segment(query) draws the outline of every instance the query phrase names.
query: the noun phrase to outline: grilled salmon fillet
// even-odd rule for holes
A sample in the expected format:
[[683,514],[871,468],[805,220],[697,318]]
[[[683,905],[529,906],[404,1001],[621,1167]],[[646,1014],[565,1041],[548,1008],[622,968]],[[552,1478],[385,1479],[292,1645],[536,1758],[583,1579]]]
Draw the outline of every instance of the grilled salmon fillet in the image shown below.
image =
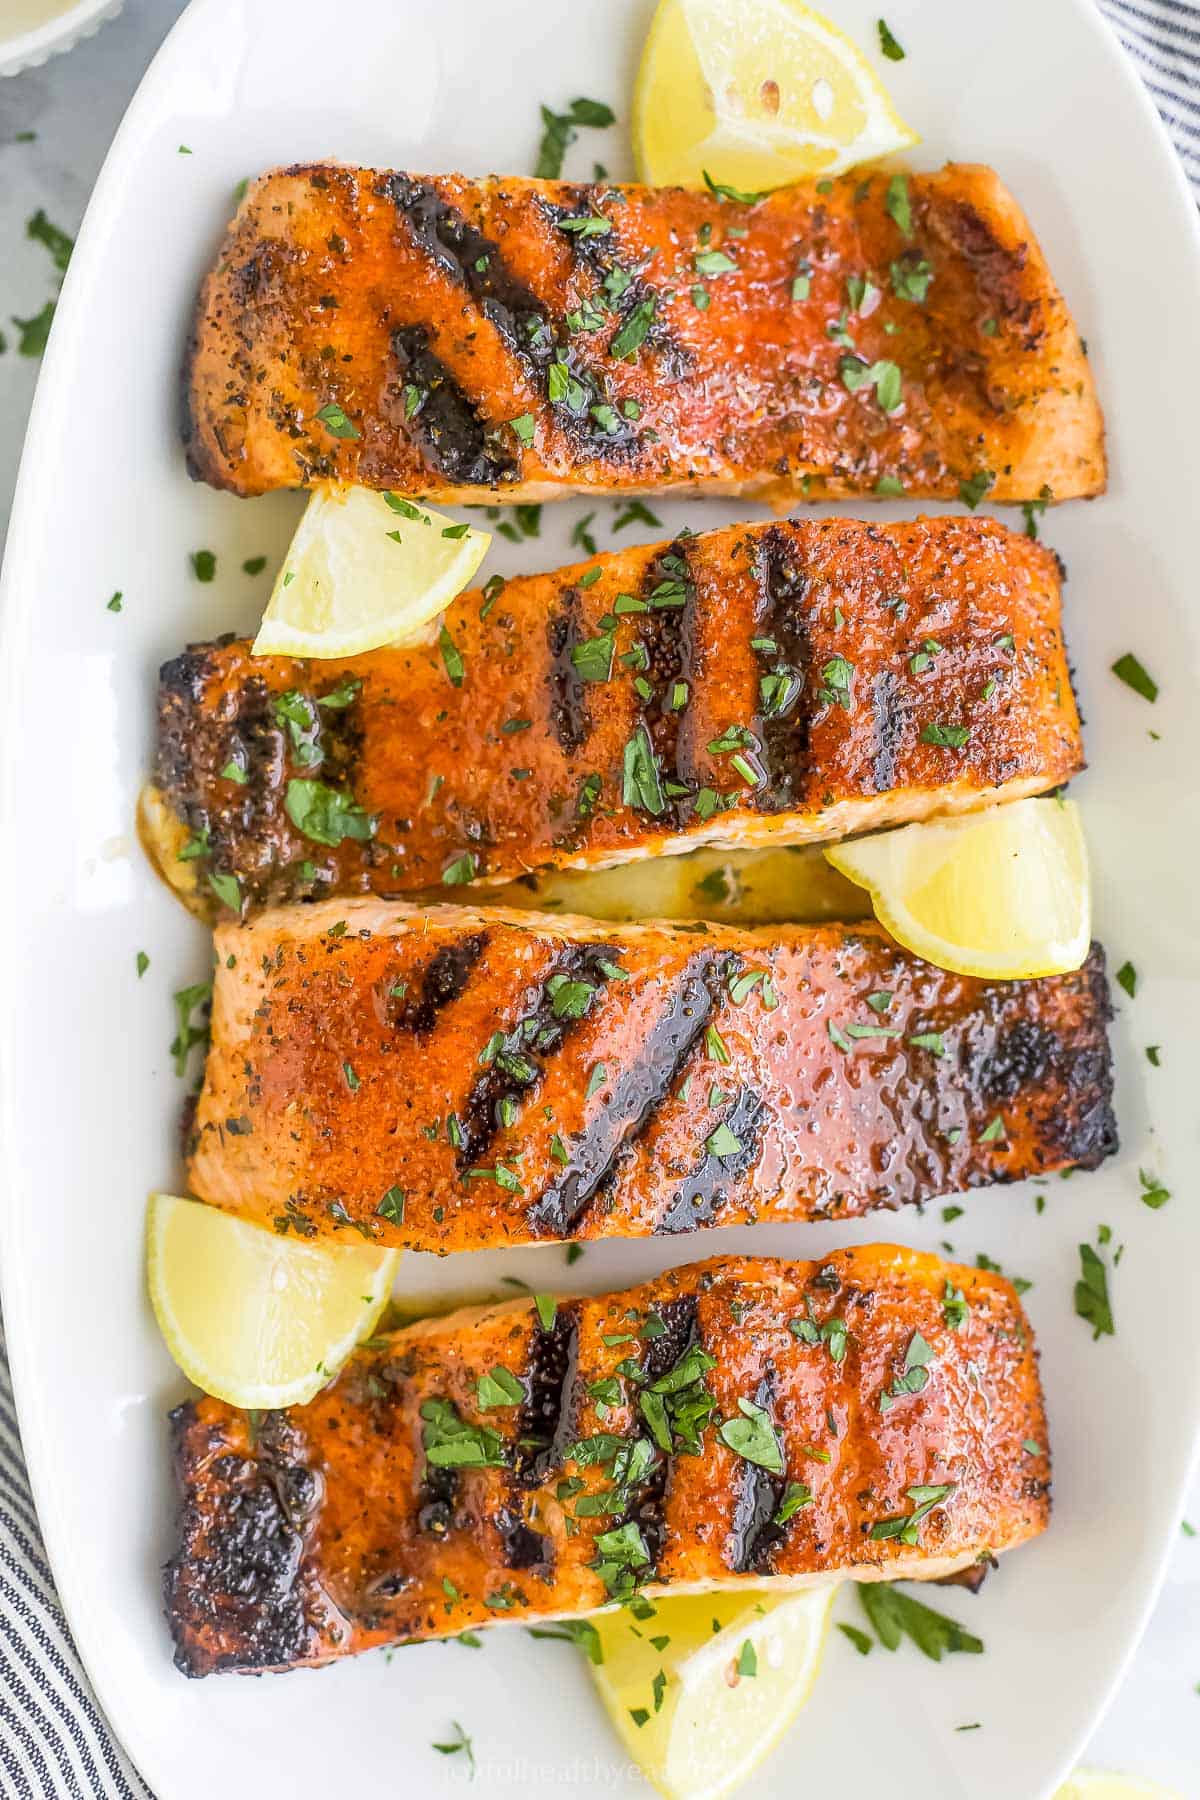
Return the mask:
[[931,174],[846,176],[779,189],[751,205],[681,189],[409,174],[314,163],[269,172],[249,187],[200,291],[185,363],[185,442],[193,475],[246,496],[335,478],[447,501],[547,499],[566,495],[674,490],[752,494],[783,506],[804,499],[897,493],[946,499],[987,491],[998,502],[1097,494],[1106,484],[1102,419],[1081,339],[1022,210],[990,168],[955,164]]
[[311,1404],[260,1419],[208,1397],[172,1413],[175,1467],[182,1499],[180,1548],[166,1570],[165,1594],[179,1668],[189,1675],[314,1665],[382,1644],[449,1636],[484,1624],[580,1616],[615,1599],[748,1587],[801,1587],[836,1578],[936,1580],[1029,1540],[1048,1524],[1050,1471],[1036,1353],[1018,1298],[1006,1279],[902,1248],[877,1245],[837,1252],[821,1263],[732,1258],[692,1264],[610,1297],[516,1299],[427,1320],[370,1342]]
[[210,1051],[188,1145],[192,1193],[281,1231],[319,1237],[353,1227],[376,1242],[444,1252],[557,1239],[680,1233],[715,1224],[844,1217],[968,1187],[1099,1162],[1115,1148],[1104,961],[1097,947],[1077,974],[994,984],[947,974],[901,950],[876,923],[757,930],[660,922],[626,926],[526,912],[329,900],[217,929]]
[[479,879],[504,881],[539,866],[590,867],[715,843],[729,848],[825,839],[1038,793],[1059,785],[1083,767],[1080,732],[1062,638],[1059,567],[1048,550],[988,520],[941,519],[876,526],[838,519],[734,527],[594,558],[590,563],[461,595],[446,613],[439,641],[332,662],[253,657],[244,640],[196,646],[161,669],[158,726],[159,857],[174,880],[192,879],[236,908],[335,892],[403,893]]

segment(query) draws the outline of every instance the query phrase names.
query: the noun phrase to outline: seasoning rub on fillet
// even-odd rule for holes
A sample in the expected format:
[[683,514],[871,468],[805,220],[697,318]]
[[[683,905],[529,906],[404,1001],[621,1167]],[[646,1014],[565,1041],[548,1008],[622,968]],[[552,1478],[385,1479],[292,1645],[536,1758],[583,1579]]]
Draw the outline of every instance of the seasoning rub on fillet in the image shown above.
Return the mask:
[[878,494],[1025,502],[1097,494],[1106,484],[1102,420],[1081,338],[1020,207],[990,168],[955,164],[931,174],[852,174],[776,190],[753,204],[677,189],[435,175],[312,164],[272,171],[250,186],[200,292],[187,354],[185,439],[192,474],[244,496],[334,478],[442,500],[541,500],[565,495],[676,490],[752,494],[774,502]]
[[251,925],[217,930],[211,1045],[189,1143],[191,1192],[283,1232],[325,1236],[352,1227],[377,1242],[445,1252],[543,1240],[688,1232],[708,1225],[843,1217],[987,1183],[1099,1162],[1115,1148],[1104,958],[1097,947],[1077,974],[990,984],[945,973],[903,951],[875,923],[756,930],[659,922],[624,926],[529,912],[333,901],[264,914]]
[[1059,568],[1048,550],[989,521],[948,518],[878,526],[842,519],[734,527],[594,558],[590,563],[461,595],[446,613],[439,641],[328,663],[252,657],[245,641],[199,645],[164,665],[160,677],[157,771],[160,862],[173,880],[198,880],[199,892],[238,908],[335,892],[403,893],[479,879],[505,881],[540,866],[594,867],[713,843],[733,848],[820,840],[1052,790],[1082,768],[1080,730],[1062,639]]
[[254,1416],[208,1397],[172,1413],[175,1463],[182,1503],[179,1551],[166,1569],[166,1603],[179,1667],[189,1675],[314,1665],[381,1644],[449,1636],[484,1624],[575,1617],[629,1596],[807,1585],[834,1578],[938,1580],[1034,1538],[1048,1524],[1050,1471],[1036,1353],[1018,1298],[1006,1279],[903,1248],[872,1246],[835,1253],[822,1263],[730,1258],[687,1266],[607,1298],[520,1298],[421,1322],[371,1342],[309,1406]]

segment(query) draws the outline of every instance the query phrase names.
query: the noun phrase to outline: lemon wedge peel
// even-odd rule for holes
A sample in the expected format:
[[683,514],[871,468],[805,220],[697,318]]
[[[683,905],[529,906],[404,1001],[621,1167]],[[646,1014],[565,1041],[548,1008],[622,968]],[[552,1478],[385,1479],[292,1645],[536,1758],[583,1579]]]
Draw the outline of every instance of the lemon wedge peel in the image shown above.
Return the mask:
[[390,644],[434,641],[436,621],[452,601],[468,587],[491,543],[491,536],[395,494],[332,482],[313,490],[281,566],[253,647],[253,654],[342,660]]
[[[807,1700],[819,1670],[836,1586],[829,1585],[776,1596],[752,1591],[673,1597],[654,1601],[654,1618],[638,1622],[626,1607],[593,1617],[605,1660],[591,1671],[601,1698],[626,1749],[666,1800],[719,1800],[738,1791],[779,1742]],[[670,1640],[658,1650],[652,1640]]]
[[747,0],[735,9],[722,0],[661,0],[647,35],[635,87],[632,136],[639,179],[652,184],[701,187],[707,170],[715,180],[756,192],[815,175],[828,175],[911,148],[920,139],[896,111],[885,88],[857,45],[820,13],[796,0]]
[[1078,809],[1071,801],[1029,799],[996,806],[974,814],[915,824],[828,847],[826,857],[840,873],[868,891],[876,918],[899,943],[922,959],[955,973],[993,980],[1026,979],[1072,972],[1086,960],[1091,939],[1091,888],[1086,845]]
[[147,1281],[152,1306],[167,1348],[184,1374],[206,1393],[242,1408],[276,1408],[306,1403],[325,1385],[363,1337],[369,1336],[388,1301],[401,1252],[360,1243],[315,1242],[279,1234],[194,1200],[156,1192],[149,1197],[146,1225]]

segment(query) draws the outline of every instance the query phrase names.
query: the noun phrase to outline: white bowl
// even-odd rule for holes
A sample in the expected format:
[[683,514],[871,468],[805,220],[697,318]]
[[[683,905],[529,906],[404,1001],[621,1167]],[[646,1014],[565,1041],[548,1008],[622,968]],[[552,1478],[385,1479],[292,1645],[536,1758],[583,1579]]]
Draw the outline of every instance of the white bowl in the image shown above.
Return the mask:
[[53,55],[69,49],[83,38],[93,35],[104,22],[116,16],[121,9],[124,0],[78,0],[40,23],[6,31],[0,23],[0,76],[13,75],[23,70],[43,64]]

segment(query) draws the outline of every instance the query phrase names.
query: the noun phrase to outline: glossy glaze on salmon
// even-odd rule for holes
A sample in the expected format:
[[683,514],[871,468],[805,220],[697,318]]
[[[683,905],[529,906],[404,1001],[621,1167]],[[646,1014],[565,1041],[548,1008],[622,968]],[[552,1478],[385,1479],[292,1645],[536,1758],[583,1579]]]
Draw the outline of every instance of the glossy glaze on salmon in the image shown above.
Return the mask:
[[446,613],[440,641],[327,663],[253,657],[242,640],[196,646],[161,669],[156,780],[170,828],[158,853],[171,872],[239,907],[341,892],[405,893],[475,880],[506,880],[541,866],[595,866],[713,843],[734,847],[832,838],[1053,789],[1082,768],[1082,747],[1062,636],[1059,568],[1048,550],[988,520],[940,519],[877,526],[836,519],[734,527],[595,558],[590,563],[461,595]]
[[[386,1643],[444,1637],[486,1624],[578,1616],[619,1598],[746,1587],[805,1586],[828,1578],[934,1580],[1020,1545],[1048,1524],[1050,1471],[1036,1353],[1018,1298],[1005,1279],[899,1247],[871,1246],[834,1253],[821,1263],[729,1258],[687,1266],[616,1296],[505,1301],[426,1321],[372,1341],[310,1405],[259,1419],[209,1397],[182,1406],[171,1416],[181,1505],[180,1548],[166,1571],[166,1602],[180,1669],[191,1675],[312,1665]],[[750,1424],[758,1462],[744,1456]]]
[[617,926],[587,919],[458,907],[427,910],[373,901],[327,901],[217,930],[211,1046],[190,1140],[189,1187],[198,1197],[284,1231],[315,1237],[354,1228],[377,1242],[445,1252],[556,1239],[681,1233],[716,1224],[836,1218],[1071,1166],[1094,1166],[1114,1149],[1106,980],[1098,947],[1076,975],[994,984],[947,974],[901,950],[876,923],[747,931],[700,923]]
[[245,496],[335,478],[442,500],[541,500],[576,492],[718,491],[758,495],[784,506],[802,499],[900,493],[945,499],[988,491],[995,502],[1093,495],[1105,487],[1103,424],[1080,336],[1019,205],[989,168],[963,164],[912,176],[858,173],[777,190],[751,205],[684,190],[407,173],[313,164],[272,171],[250,186],[200,293],[187,354],[185,439],[192,474]]

